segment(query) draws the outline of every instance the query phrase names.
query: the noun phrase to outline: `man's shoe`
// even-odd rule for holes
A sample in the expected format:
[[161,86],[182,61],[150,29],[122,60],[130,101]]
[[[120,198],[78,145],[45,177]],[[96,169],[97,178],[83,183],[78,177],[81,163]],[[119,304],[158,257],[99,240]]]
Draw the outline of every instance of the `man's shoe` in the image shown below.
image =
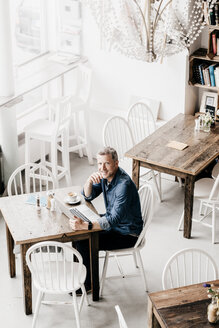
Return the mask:
[[[78,296],[82,296],[82,292],[81,288],[77,290],[76,291],[76,295]],[[89,289],[86,288],[86,293],[89,294],[91,293],[91,288]],[[70,292],[69,295],[72,296],[72,292]]]

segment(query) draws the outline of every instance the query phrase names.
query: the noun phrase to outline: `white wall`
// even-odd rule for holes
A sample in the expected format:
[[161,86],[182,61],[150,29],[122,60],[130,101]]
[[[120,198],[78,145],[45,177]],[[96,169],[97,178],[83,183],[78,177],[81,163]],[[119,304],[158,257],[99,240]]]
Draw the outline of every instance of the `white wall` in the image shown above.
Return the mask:
[[[130,59],[118,53],[113,52],[109,53],[100,49],[99,35],[99,31],[94,19],[87,7],[83,7],[83,20],[84,24],[83,31],[83,49],[84,53],[88,58],[94,73],[93,78],[92,95],[91,99],[90,118],[91,128],[90,130],[94,153],[98,149],[98,145],[101,145],[100,141],[102,128],[104,122],[109,116],[117,113],[117,111],[123,111],[126,115],[130,102],[130,97],[133,95],[160,100],[161,104],[159,115],[161,119],[166,120],[170,119],[179,113],[185,111],[185,88],[188,80],[187,73],[187,67],[188,55],[186,51],[182,53],[163,59],[163,63],[149,63]],[[98,140],[95,136],[94,133],[98,134]]]

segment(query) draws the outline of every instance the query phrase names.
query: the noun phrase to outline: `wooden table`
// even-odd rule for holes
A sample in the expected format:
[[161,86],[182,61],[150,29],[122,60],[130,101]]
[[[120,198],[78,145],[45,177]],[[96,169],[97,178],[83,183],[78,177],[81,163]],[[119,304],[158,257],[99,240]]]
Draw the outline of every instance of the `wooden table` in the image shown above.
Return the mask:
[[[194,284],[196,285],[185,286],[187,287],[176,288],[158,292],[148,294],[148,328],[193,328],[198,328],[209,327],[216,326],[209,323],[207,319],[207,306],[211,302],[207,296],[207,288],[203,288],[203,284]],[[218,286],[219,286],[219,280],[210,282]],[[218,328],[219,323],[215,324]]]
[[[139,180],[140,166],[148,168],[183,178],[185,179],[184,221],[184,238],[190,238],[191,236],[193,201],[194,183],[197,175],[216,158],[219,156],[219,124],[217,123],[215,127],[211,129],[210,133],[195,130],[195,117],[191,115],[178,114],[178,115],[153,133],[131,149],[125,155],[133,159],[133,165],[132,178],[138,189],[139,185]],[[183,150],[177,150],[166,146],[171,141],[175,141],[187,144],[189,146]]]
[[[99,230],[81,231],[73,232],[69,225],[69,219],[59,211],[51,212],[46,207],[42,207],[40,213],[38,213],[35,206],[25,203],[29,195],[27,194],[0,198],[0,209],[6,224],[6,231],[9,269],[10,277],[12,278],[16,276],[15,256],[13,252],[14,244],[20,245],[21,256],[24,299],[25,314],[32,314],[32,299],[31,278],[31,274],[26,263],[26,253],[29,247],[38,242],[50,240],[62,242],[70,242],[85,239],[89,239],[90,251],[91,273],[91,278],[93,301],[99,301],[99,262],[98,258],[99,238]],[[59,189],[55,190],[56,195],[58,194],[59,198],[64,199],[68,191],[76,191],[79,195],[81,188],[77,186],[77,187]],[[92,204],[88,203],[87,204],[90,208],[95,211],[95,209]]]

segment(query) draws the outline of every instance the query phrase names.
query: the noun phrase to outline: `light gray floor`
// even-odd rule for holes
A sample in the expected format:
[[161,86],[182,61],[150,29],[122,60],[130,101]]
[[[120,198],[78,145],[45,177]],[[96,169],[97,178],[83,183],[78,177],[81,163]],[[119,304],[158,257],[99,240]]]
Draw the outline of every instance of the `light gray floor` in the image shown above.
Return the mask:
[[[150,292],[157,291],[162,289],[161,280],[162,271],[165,264],[169,257],[175,252],[186,247],[195,247],[204,249],[212,255],[218,263],[219,245],[211,245],[211,230],[199,225],[193,225],[192,238],[188,240],[183,238],[182,233],[176,230],[183,207],[183,198],[184,192],[183,188],[179,188],[177,184],[171,176],[162,176],[163,196],[163,202],[159,204],[155,196],[154,213],[153,219],[146,236],[146,243],[145,247],[142,251],[142,256],[146,272]],[[143,287],[140,276],[132,276],[124,279],[120,277],[115,277],[106,281],[104,295],[99,302],[92,302],[90,307],[84,306],[81,315],[81,327],[96,328],[110,327],[113,328],[119,326],[114,306],[118,303],[126,320],[129,328],[143,327],[147,327],[147,294],[143,291]],[[20,268],[20,261],[17,259],[17,274],[16,278],[10,279],[8,272],[7,254],[6,247],[5,229],[3,219],[0,217],[0,243],[1,247],[0,256],[0,322],[1,327],[9,328],[20,327],[27,328],[31,327],[32,319],[32,315],[26,316],[23,310],[22,283]],[[39,316],[38,322],[38,326],[43,328],[50,327],[59,328],[66,327],[75,327],[75,322],[73,310],[70,306],[54,306],[42,305]],[[74,185],[79,185],[83,184],[89,174],[95,170],[95,166],[89,166],[86,158],[79,159],[76,155],[71,155],[71,163],[72,181]],[[121,262],[126,272],[134,275],[137,273],[131,258],[122,258]],[[118,275],[118,269],[112,258],[109,267],[109,275]],[[103,205],[101,197],[95,201],[95,205],[99,211],[102,211]],[[33,299],[34,304],[36,299],[36,294],[34,290]],[[100,263],[100,269],[102,269],[102,260]],[[66,299],[70,300],[70,296],[66,296]]]

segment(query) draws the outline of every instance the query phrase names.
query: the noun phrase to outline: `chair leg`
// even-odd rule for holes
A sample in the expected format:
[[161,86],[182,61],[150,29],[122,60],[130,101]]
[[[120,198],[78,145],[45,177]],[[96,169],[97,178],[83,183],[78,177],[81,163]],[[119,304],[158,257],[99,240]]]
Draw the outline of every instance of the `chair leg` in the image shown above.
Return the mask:
[[159,185],[158,183],[159,189],[159,191],[161,200],[162,202],[162,189],[161,178],[161,174],[162,173],[158,172],[158,179]]
[[80,323],[79,312],[76,293],[74,290],[72,294],[73,299],[74,313],[75,311],[76,324],[77,328],[80,328]]
[[119,261],[117,256],[115,254],[114,256],[115,260],[116,260],[119,271],[123,278],[125,277],[125,275],[121,265]]
[[51,158],[52,172],[57,181],[58,181],[58,177],[57,166],[58,162],[57,164],[57,145],[56,140],[52,140],[51,143]]
[[137,249],[136,254],[137,255],[139,262],[139,266],[141,273],[143,281],[145,293],[146,292],[148,291],[146,277],[144,268],[143,263],[139,249],[138,251]]
[[36,306],[34,315],[32,324],[32,328],[35,328],[36,326],[36,321],[38,316],[41,303],[42,299],[43,299],[44,293],[40,291],[39,290],[37,297]]
[[69,152],[68,147],[69,143],[69,139],[68,134],[69,136],[69,131],[64,131],[63,133],[62,142],[63,140],[62,147],[62,157],[63,165],[66,170],[66,174],[65,174],[67,186],[71,186],[72,184],[70,170],[70,165]]
[[100,285],[100,296],[102,296],[102,294],[104,286],[106,275],[108,263],[109,257],[109,252],[106,251],[106,253],[104,261],[103,269]]
[[45,142],[41,141],[40,146],[41,161],[41,164],[44,165],[45,165]]
[[182,228],[184,217],[184,210],[183,212],[180,219],[179,223],[178,228],[179,231],[184,230]]
[[92,165],[94,164],[92,154],[90,148],[90,144],[88,134],[89,128],[86,116],[85,117],[85,112],[83,112],[84,118],[84,139],[86,143],[86,151],[88,159],[89,164]]
[[215,230],[216,226],[215,213],[215,205],[213,205],[212,212],[212,242],[214,245],[215,241]]
[[134,252],[133,251],[133,255],[134,263],[136,268],[139,268],[137,261],[136,253]]
[[[75,124],[74,127],[75,131],[76,139],[78,146],[81,142],[79,136],[79,113],[75,112],[74,115],[74,120]],[[82,158],[83,156],[83,152],[82,148],[79,148],[78,151],[79,153],[79,157]]]
[[151,175],[152,173],[153,180],[155,187],[155,188],[159,201],[162,202],[162,200],[161,196],[157,182],[156,177],[153,170],[151,170]]
[[84,283],[81,288],[86,300],[87,305],[89,306],[90,304],[88,296],[85,288]]

